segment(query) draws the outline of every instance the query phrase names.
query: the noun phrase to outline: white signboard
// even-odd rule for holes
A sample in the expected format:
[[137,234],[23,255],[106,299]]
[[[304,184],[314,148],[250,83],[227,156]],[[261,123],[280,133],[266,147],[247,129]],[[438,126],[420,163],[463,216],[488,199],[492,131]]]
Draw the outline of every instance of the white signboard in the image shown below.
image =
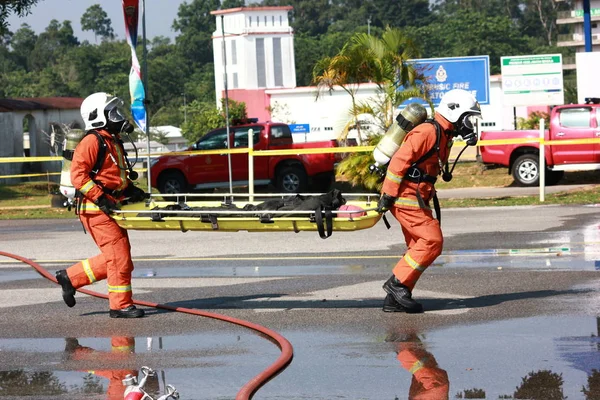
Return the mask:
[[583,104],[586,97],[600,97],[600,79],[598,79],[598,69],[600,65],[600,52],[580,52],[576,54],[576,67],[577,83],[578,103]]
[[515,56],[501,58],[501,65],[503,100],[505,105],[515,106],[558,105],[564,104],[562,58],[561,54],[545,55]]

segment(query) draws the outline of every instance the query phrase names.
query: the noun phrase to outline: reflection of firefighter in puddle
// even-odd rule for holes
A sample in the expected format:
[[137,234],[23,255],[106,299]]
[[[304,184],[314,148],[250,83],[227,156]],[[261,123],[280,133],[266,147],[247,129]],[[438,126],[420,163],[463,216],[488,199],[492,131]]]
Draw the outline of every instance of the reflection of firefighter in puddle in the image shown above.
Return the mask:
[[449,382],[447,372],[439,367],[436,360],[431,353],[426,350],[424,345],[415,333],[406,335],[390,335],[385,341],[396,343],[397,358],[401,366],[412,374],[412,379],[408,397],[409,400],[447,400],[449,397]]
[[[65,352],[69,354],[70,359],[78,361],[92,361],[96,360],[101,363],[125,361],[135,352],[135,339],[132,337],[125,337],[117,336],[111,338],[111,352],[99,351],[89,347],[81,346],[76,338],[66,338]],[[121,381],[128,375],[137,376],[138,370],[122,369],[102,369],[100,370],[91,370],[87,372],[109,380],[106,399],[111,400],[123,400],[126,388]]]

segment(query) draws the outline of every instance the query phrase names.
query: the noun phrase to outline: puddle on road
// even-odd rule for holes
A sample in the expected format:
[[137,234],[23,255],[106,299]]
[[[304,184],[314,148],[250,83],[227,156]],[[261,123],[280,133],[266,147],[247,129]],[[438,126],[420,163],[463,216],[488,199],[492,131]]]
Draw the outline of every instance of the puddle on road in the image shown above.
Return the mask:
[[[563,316],[518,319],[416,332],[389,329],[381,332],[281,331],[294,347],[294,358],[289,367],[257,392],[257,399],[357,399],[374,400],[417,397],[436,399],[451,398],[507,399],[597,399],[600,394],[600,319],[591,317]],[[163,390],[165,383],[175,385],[182,399],[231,399],[243,385],[275,360],[280,353],[270,342],[243,330],[234,333],[228,330],[191,335],[159,338],[128,337],[64,339],[0,339],[0,398],[15,393],[47,398],[97,398],[98,394],[115,390],[115,399],[123,399],[121,381],[125,374],[139,371],[143,364],[156,369],[158,374],[146,386],[155,396]]]

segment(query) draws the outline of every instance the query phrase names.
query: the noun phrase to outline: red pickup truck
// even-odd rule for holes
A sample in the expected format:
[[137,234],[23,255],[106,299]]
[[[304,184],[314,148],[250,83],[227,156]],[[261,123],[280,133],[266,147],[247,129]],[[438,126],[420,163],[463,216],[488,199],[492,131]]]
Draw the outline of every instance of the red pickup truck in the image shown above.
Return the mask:
[[[600,139],[600,98],[586,98],[586,104],[572,104],[553,107],[551,112],[550,121],[546,121],[545,140],[558,141],[578,139]],[[522,186],[535,186],[539,185],[540,170],[539,165],[539,143],[525,143],[524,144],[482,145],[480,160],[485,164],[493,164],[508,167],[508,173],[512,175],[516,183]],[[565,171],[584,170],[595,170],[600,169],[600,143],[583,143],[585,144],[545,145],[546,180],[545,185],[552,185],[557,184],[563,176]],[[511,131],[481,131],[480,140],[539,138],[539,130],[515,130]]]
[[[213,154],[163,155],[151,161],[151,185],[164,194],[188,193],[194,191],[203,191],[229,187],[229,171],[228,154]],[[256,186],[273,184],[280,193],[294,193],[305,192],[310,187],[321,189],[327,189],[334,180],[334,170],[340,153],[327,153],[323,154],[303,154],[254,156],[254,182]],[[230,127],[230,148],[248,148],[248,130],[253,129],[253,150],[270,150],[333,147],[339,146],[336,140],[304,143],[293,143],[292,132],[287,124],[270,122],[259,122],[254,119],[248,119],[243,123]],[[206,134],[190,147],[188,151],[227,149],[227,128],[219,128]],[[232,185],[236,187],[248,186],[248,153],[231,154]]]

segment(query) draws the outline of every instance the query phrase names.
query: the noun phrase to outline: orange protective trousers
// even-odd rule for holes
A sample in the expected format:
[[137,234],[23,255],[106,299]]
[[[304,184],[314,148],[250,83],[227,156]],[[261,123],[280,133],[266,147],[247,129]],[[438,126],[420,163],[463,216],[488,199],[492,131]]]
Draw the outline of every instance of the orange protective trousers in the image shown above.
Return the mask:
[[443,248],[443,237],[439,221],[435,219],[430,209],[426,209],[414,207],[400,207],[396,206],[389,209],[393,216],[398,220],[401,225],[407,247],[407,251],[393,269],[393,273],[400,282],[412,291],[417,281],[428,266],[432,264],[441,253]]
[[127,231],[119,226],[115,220],[103,213],[82,213],[79,217],[84,227],[90,234],[100,250],[101,254],[77,263],[67,269],[67,273],[74,287],[78,288],[107,278],[109,303],[110,309],[115,310],[121,310],[133,304],[132,300],[131,277],[134,267],[131,258],[131,247]]
[[[111,338],[112,353],[101,352],[88,347],[81,346],[75,349],[72,356],[74,360],[83,361],[93,361],[102,364],[108,360],[118,362],[128,361],[131,358],[135,348],[135,339],[132,337],[115,337]],[[109,380],[106,396],[106,400],[123,400],[126,388],[121,381],[128,375],[137,376],[138,370],[125,370],[121,369],[109,370],[99,370],[95,369],[88,371],[95,375],[105,378]]]
[[412,373],[412,379],[408,399],[411,400],[445,400],[449,399],[449,379],[446,371],[440,368],[432,354],[422,348],[420,344],[408,343],[402,343],[399,350],[397,357],[403,368]]

